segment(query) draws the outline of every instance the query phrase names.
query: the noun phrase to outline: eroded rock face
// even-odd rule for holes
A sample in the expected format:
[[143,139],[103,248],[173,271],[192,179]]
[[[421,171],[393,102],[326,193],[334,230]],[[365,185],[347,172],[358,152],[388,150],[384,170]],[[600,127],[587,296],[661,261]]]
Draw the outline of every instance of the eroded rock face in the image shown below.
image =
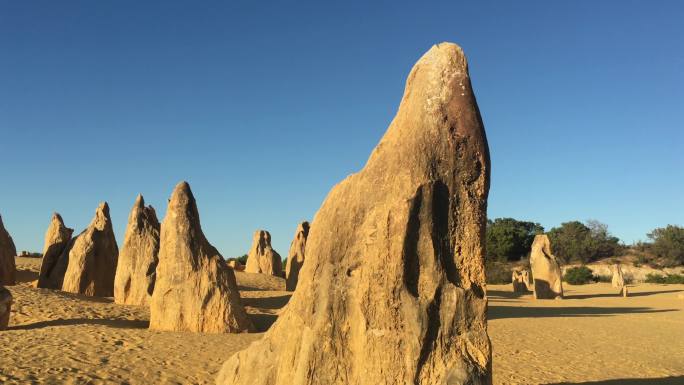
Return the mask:
[[119,255],[114,285],[114,298],[116,303],[132,305],[149,305],[155,284],[159,250],[160,226],[155,210],[150,206],[146,207],[143,196],[139,194],[130,213],[123,246]]
[[241,272],[245,270],[245,266],[240,263],[239,261],[235,260],[229,260],[227,263],[227,265],[235,271],[241,271]]
[[46,232],[43,251],[43,258],[38,280],[37,287],[52,289],[61,289],[65,272],[68,264],[68,247],[72,238],[73,229],[66,227],[61,216],[55,212],[52,217],[51,222]]
[[81,294],[88,296],[113,297],[114,279],[117,267],[118,249],[110,218],[108,204],[104,202],[98,206],[94,217],[87,229],[73,239],[68,251],[68,264],[62,285],[62,291]]
[[621,294],[625,297],[629,296],[628,295],[628,291],[620,264],[614,264],[612,267],[613,276],[612,274],[612,286],[619,289]]
[[9,322],[11,311],[12,300],[12,296],[10,292],[4,287],[0,286],[0,331],[7,329]]
[[612,273],[613,271],[612,279],[611,283],[614,288],[619,288],[621,289],[625,284],[624,277],[621,268],[619,264],[614,264],[612,267]]
[[180,182],[176,187],[169,201],[167,212],[161,227],[159,258],[155,288],[152,297],[150,308],[150,329],[174,331],[184,331],[214,333],[242,332],[255,330],[241,303],[233,270],[228,267],[219,253],[207,240],[202,232],[197,206],[189,185],[185,182]]
[[551,299],[562,298],[563,294],[562,283],[562,275],[560,265],[556,257],[552,254],[551,249],[550,240],[546,234],[540,234],[535,236],[531,249],[530,262],[534,283],[534,294],[536,299]]
[[254,234],[252,246],[249,252],[245,270],[245,272],[254,273],[271,274],[269,275],[281,276],[282,272],[282,261],[281,256],[271,247],[271,236],[269,232],[264,230],[257,230]]
[[513,292],[518,293],[527,293],[530,291],[531,287],[529,275],[529,271],[526,269],[514,269],[512,272],[512,278]]
[[297,284],[300,270],[304,264],[306,243],[309,231],[309,223],[305,221],[299,224],[298,226],[288,254],[286,266],[286,289],[289,291],[295,291]]
[[300,272],[297,289],[276,322],[262,338],[228,360],[219,373],[217,383],[223,385],[381,384],[388,385],[423,384],[490,384],[491,351],[487,331],[483,249],[490,164],[485,132],[471,86],[464,54],[456,44],[444,43],[432,47],[418,62],[410,73],[398,113],[363,169],[334,187],[313,220],[306,245],[306,266]]
[[0,217],[0,285],[14,285],[16,282],[16,263],[15,265],[16,248],[12,238],[4,226],[1,215]]

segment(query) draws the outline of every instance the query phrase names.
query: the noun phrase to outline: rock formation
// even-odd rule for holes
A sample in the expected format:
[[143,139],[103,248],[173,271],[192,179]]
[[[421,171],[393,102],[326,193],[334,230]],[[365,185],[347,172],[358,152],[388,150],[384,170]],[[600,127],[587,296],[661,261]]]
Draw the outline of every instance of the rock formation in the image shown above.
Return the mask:
[[512,278],[513,292],[518,293],[527,293],[530,291],[532,291],[529,276],[529,271],[523,268],[521,269],[514,269],[512,272]]
[[295,235],[290,247],[286,265],[286,289],[289,291],[294,291],[297,285],[299,273],[305,260],[305,246],[309,231],[309,223],[305,221],[299,224],[295,233]]
[[0,331],[7,329],[9,322],[11,312],[12,298],[13,300],[11,293],[4,287],[0,285]]
[[625,297],[628,295],[622,270],[620,264],[614,264],[612,267],[612,287],[619,289],[622,295]]
[[61,289],[63,279],[68,263],[68,249],[74,229],[67,228],[64,224],[62,217],[58,213],[54,213],[47,231],[45,237],[43,252],[43,259],[41,265],[37,286],[41,288],[57,289]]
[[160,226],[155,210],[150,206],[146,207],[143,196],[139,194],[130,213],[126,230],[124,243],[119,255],[114,285],[114,298],[116,303],[132,305],[149,305],[155,284],[159,248]]
[[11,236],[4,227],[1,215],[0,217],[0,285],[14,285],[16,282],[16,263],[15,265],[16,248]]
[[241,264],[238,260],[232,259],[227,262],[227,265],[230,267],[235,271],[243,271],[245,270],[245,266]]
[[241,302],[233,270],[228,267],[219,253],[207,240],[202,232],[197,206],[189,185],[185,182],[181,182],[175,188],[168,205],[167,212],[161,227],[159,258],[155,288],[152,297],[150,309],[150,329],[215,333],[252,331],[253,326],[247,315]]
[[612,267],[612,287],[621,289],[625,284],[624,277],[621,268],[619,264],[614,264]]
[[257,230],[254,234],[252,246],[248,254],[248,258],[246,264],[245,272],[252,273],[257,273],[268,274],[277,276],[281,276],[282,272],[282,263],[281,256],[271,247],[271,236],[269,232],[264,230]]
[[534,295],[536,299],[551,299],[562,298],[563,294],[562,283],[562,275],[560,265],[556,257],[552,254],[551,250],[550,241],[547,235],[543,234],[535,235],[531,250],[530,261],[534,283]]
[[412,69],[398,113],[363,169],[334,187],[313,219],[306,246],[306,266],[301,270],[297,289],[275,323],[262,338],[228,359],[216,380],[220,385],[353,384],[403,385],[408,384],[491,384],[491,352],[486,319],[487,308],[483,251],[490,166],[485,132],[471,86],[464,54],[458,45],[443,43],[431,48]]
[[103,202],[98,207],[94,217],[87,229],[77,236],[72,242],[68,251],[68,263],[62,285],[62,291],[81,294],[88,296],[113,297],[114,276],[116,271],[118,255],[118,248],[112,226],[107,203]]

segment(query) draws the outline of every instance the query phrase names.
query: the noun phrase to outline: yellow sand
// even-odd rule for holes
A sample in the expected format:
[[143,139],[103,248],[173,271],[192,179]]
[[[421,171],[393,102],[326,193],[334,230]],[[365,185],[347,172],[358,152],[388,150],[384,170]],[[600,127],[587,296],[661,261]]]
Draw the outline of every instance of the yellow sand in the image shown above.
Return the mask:
[[493,346],[493,371],[495,384],[585,384],[589,383],[618,385],[653,384],[684,384],[684,296],[684,285],[663,285],[645,284],[629,285],[631,297],[625,298],[617,295],[618,290],[604,283],[578,286],[564,285],[566,300],[534,300],[531,295],[514,296],[510,286],[489,285],[489,333]]
[[[596,384],[684,384],[684,298],[684,285],[637,285],[630,288],[633,296],[629,298],[618,297],[608,283],[566,288],[567,300],[534,301],[529,295],[514,296],[509,286],[489,286],[489,329],[494,351],[494,384],[520,384],[591,383],[595,381],[615,380]],[[0,332],[0,383],[96,384],[105,383],[154,384],[211,384],[223,361],[258,338],[263,334],[218,335],[148,331],[149,311],[143,307],[114,305],[111,299],[97,299],[30,287],[30,281],[36,279],[40,259],[17,258],[20,284],[9,288],[15,299],[9,330]],[[238,277],[247,309],[259,329],[267,330],[289,298],[288,292],[263,290],[277,288],[272,279],[251,275]]]

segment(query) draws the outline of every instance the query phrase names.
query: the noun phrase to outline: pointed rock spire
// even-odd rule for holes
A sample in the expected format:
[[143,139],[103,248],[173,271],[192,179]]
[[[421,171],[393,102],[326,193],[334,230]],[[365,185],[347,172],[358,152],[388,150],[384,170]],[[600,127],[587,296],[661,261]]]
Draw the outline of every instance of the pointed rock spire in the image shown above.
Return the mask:
[[149,305],[154,288],[156,277],[156,268],[158,261],[160,226],[156,213],[152,206],[145,206],[143,195],[138,195],[129,216],[124,243],[119,255],[114,286],[114,298],[116,303],[132,305]]
[[49,226],[46,232],[43,251],[43,256],[37,287],[42,288],[57,289],[61,289],[64,276],[68,262],[68,252],[65,253],[70,243],[73,232],[73,229],[66,227],[60,214],[54,212]]
[[299,272],[303,265],[305,260],[305,252],[306,242],[309,231],[309,222],[305,221],[298,225],[297,229],[288,254],[286,266],[286,289],[293,292],[296,288],[298,280]]
[[15,285],[16,281],[16,266],[15,262],[16,252],[16,248],[12,238],[4,226],[1,215],[0,218],[0,285]]
[[220,254],[207,240],[202,231],[197,206],[189,185],[185,182],[181,182],[175,188],[169,201],[166,215],[161,225],[160,246],[156,282],[150,305],[150,329],[176,331],[184,331],[216,333],[252,331],[254,329],[241,302],[233,270],[227,266]]
[[431,48],[412,69],[397,115],[363,169],[334,187],[313,219],[306,245],[306,266],[300,272],[297,289],[275,323],[262,338],[228,360],[219,373],[217,385],[349,384],[491,384],[491,348],[487,334],[484,261],[483,251],[490,169],[488,148],[484,129],[472,89],[464,54],[458,45],[443,43]]
[[534,297],[537,299],[554,299],[563,297],[562,278],[562,274],[560,264],[557,258],[552,254],[550,240],[546,234],[539,234],[535,236],[531,249],[530,262],[533,277]]
[[281,256],[272,248],[271,241],[271,236],[269,232],[264,230],[258,230],[254,233],[252,246],[249,252],[245,270],[245,272],[252,273],[257,273],[268,274],[277,276],[281,276],[282,272],[282,263]]
[[109,205],[104,201],[98,207],[94,217],[87,229],[77,236],[73,241],[68,252],[68,264],[62,285],[62,291],[81,294],[88,296],[113,297],[113,288],[118,256],[118,249],[109,213]]

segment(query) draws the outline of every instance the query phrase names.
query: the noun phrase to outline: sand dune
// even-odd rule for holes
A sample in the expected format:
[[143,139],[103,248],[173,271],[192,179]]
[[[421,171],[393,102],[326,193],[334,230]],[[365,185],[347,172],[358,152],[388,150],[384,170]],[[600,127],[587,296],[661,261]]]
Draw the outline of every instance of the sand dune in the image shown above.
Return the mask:
[[[530,295],[515,296],[509,286],[489,286],[489,332],[494,350],[494,384],[657,384],[684,384],[684,298],[684,285],[639,285],[630,287],[631,298],[621,298],[608,283],[582,286],[566,286],[566,300],[534,301]],[[109,299],[93,298],[30,287],[30,281],[36,279],[40,259],[17,258],[19,285],[10,287],[15,299],[9,330],[0,333],[0,383],[79,384],[125,383],[132,384],[211,384],[225,358],[261,337],[262,333],[221,335],[148,331],[149,313],[145,307],[116,305]],[[283,281],[274,277],[240,273],[237,276],[246,309],[259,330],[264,331],[274,322],[279,311],[288,301],[289,293],[282,291]]]

